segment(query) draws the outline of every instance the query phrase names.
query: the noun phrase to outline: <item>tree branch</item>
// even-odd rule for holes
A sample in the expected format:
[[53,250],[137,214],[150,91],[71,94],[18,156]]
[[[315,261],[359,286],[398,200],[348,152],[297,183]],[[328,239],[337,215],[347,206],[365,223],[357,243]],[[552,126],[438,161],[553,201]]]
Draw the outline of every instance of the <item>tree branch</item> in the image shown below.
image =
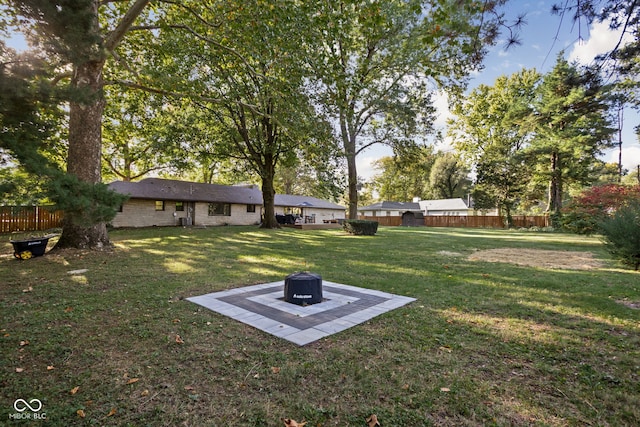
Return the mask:
[[150,2],[150,0],[136,0],[136,2],[130,7],[114,30],[106,37],[104,44],[105,48],[109,51],[113,51],[115,48],[121,41],[124,37],[126,33],[143,10]]
[[251,104],[245,103],[241,101],[230,101],[220,98],[214,98],[198,95],[169,91],[140,84],[128,81],[120,80],[114,80],[110,82],[105,82],[105,84],[115,84],[130,88],[163,95],[174,98],[181,99],[185,98],[194,99],[206,102],[210,102],[216,104],[225,104],[231,102],[243,107],[253,112],[254,114],[268,117],[269,115],[259,111],[259,107]]

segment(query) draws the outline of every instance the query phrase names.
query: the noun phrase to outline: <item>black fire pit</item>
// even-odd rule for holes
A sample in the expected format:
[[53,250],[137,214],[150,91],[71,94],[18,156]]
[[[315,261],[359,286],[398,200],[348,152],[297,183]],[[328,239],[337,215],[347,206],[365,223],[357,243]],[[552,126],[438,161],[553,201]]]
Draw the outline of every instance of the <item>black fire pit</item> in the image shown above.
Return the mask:
[[287,302],[299,305],[308,305],[322,302],[322,279],[320,275],[306,272],[301,272],[289,275],[285,278],[284,293],[284,300]]

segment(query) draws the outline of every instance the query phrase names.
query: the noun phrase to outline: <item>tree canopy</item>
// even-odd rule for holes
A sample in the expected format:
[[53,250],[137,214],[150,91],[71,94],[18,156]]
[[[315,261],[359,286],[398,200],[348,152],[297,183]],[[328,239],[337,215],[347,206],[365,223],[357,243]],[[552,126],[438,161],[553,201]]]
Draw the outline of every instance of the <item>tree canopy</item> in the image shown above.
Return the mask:
[[398,1],[341,0],[333,2],[320,2],[315,14],[313,38],[321,43],[317,54],[311,58],[319,98],[327,113],[334,117],[343,155],[346,161],[348,177],[349,215],[355,219],[357,212],[357,181],[356,156],[368,147],[379,143],[386,144],[398,149],[423,139],[431,129],[434,111],[431,96],[440,87],[456,92],[462,89],[469,73],[480,67],[486,45],[494,42],[503,21],[497,9],[504,1],[487,3],[471,1],[453,2],[442,0],[428,2],[416,0]]

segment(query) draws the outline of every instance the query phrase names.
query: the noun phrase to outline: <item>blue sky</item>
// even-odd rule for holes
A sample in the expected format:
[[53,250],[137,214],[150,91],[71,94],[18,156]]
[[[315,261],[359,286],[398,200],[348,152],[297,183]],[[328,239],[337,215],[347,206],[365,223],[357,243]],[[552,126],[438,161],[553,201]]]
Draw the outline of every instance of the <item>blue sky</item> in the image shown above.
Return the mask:
[[[522,44],[508,49],[504,49],[504,40],[498,42],[490,51],[484,62],[484,70],[473,75],[469,89],[481,84],[493,85],[498,76],[512,74],[524,68],[533,68],[542,73],[549,72],[554,66],[557,54],[564,49],[566,58],[588,64],[597,54],[609,51],[617,42],[620,35],[609,31],[606,24],[596,24],[589,26],[583,22],[579,25],[572,23],[571,17],[566,17],[562,21],[560,16],[551,14],[552,5],[559,0],[545,0],[535,1],[511,0],[504,8],[506,15],[512,19],[521,14],[525,15],[526,24],[520,28],[519,34]],[[640,145],[634,133],[634,127],[640,124],[640,114],[627,108],[624,114],[623,141],[623,166],[628,169],[634,169],[640,162]],[[382,146],[375,146],[360,154],[358,158],[358,175],[365,179],[370,179],[376,172],[371,163],[382,156],[393,154],[389,148]],[[450,116],[448,111],[446,98],[441,97],[437,101],[439,116],[435,126],[442,129]],[[603,160],[610,162],[617,162],[617,150],[611,150],[604,155]],[[25,43],[16,38],[9,43],[16,47],[25,48]],[[446,144],[438,148],[444,150],[451,150]]]

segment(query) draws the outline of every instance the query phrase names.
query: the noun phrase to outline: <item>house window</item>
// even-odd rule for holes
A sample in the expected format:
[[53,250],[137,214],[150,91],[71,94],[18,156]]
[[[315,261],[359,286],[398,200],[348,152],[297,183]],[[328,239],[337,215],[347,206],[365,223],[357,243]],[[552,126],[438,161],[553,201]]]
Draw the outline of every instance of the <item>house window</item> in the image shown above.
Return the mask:
[[163,201],[155,201],[155,210],[158,211],[164,211],[165,209],[165,202]]
[[391,212],[390,211],[386,211],[386,216],[391,216]]
[[176,211],[180,211],[180,212],[184,211],[184,202],[178,201],[177,203],[176,201],[175,209]]
[[120,204],[118,209],[118,213],[119,211],[120,213],[123,212],[123,204]]
[[255,213],[256,211],[256,205],[247,205],[247,213]]
[[231,205],[227,203],[210,203],[208,209],[208,215],[211,216],[231,216],[231,211],[230,207]]

